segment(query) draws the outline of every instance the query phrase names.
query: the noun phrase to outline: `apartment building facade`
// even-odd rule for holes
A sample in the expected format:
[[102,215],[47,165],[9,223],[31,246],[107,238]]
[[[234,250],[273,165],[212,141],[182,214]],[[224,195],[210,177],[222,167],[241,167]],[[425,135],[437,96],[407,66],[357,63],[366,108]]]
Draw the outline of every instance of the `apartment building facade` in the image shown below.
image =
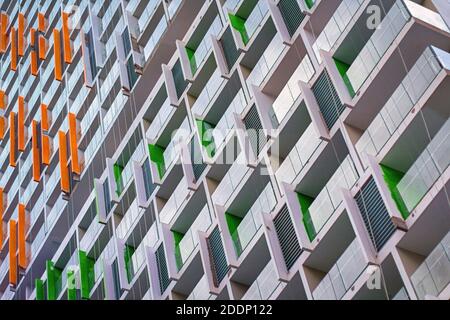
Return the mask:
[[269,300],[376,299],[387,300],[450,299],[450,98],[450,3],[443,0],[23,0],[3,0],[0,9],[0,300]]

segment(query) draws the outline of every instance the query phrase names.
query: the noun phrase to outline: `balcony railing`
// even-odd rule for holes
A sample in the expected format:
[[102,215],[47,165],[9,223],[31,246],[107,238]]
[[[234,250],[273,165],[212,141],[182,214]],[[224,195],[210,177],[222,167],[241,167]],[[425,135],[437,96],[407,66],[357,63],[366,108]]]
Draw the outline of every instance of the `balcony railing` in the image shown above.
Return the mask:
[[6,275],[8,273],[10,264],[9,263],[9,253],[8,253],[3,260],[0,266],[0,281],[4,280],[3,279]]
[[143,209],[138,207],[136,198],[131,205],[129,207],[123,218],[117,228],[117,236],[121,239],[125,239],[133,224],[139,216]]
[[292,183],[299,174],[308,163],[311,158],[316,150],[325,142],[321,139],[319,137],[315,129],[313,124],[311,123],[302,135],[292,150],[276,172],[277,177],[281,180],[288,183]]
[[430,189],[432,186],[446,170],[450,164],[450,146],[448,142],[450,141],[450,120],[447,120],[443,126],[423,152],[399,182],[397,188],[408,211],[411,212],[417,205]]
[[267,76],[272,68],[275,64],[279,58],[285,47],[282,40],[280,35],[277,33],[264,52],[253,69],[246,81],[249,87],[252,85],[260,86]]
[[308,209],[310,220],[306,219],[304,222],[306,228],[314,232],[315,236],[319,232],[337,209],[343,200],[341,196],[340,189],[343,188],[348,190],[352,188],[358,179],[358,175],[353,162],[350,156],[347,156],[333,175],[319,194],[314,200]]
[[182,2],[182,0],[172,0],[169,5],[168,7],[168,11],[170,19],[172,19],[174,17],[177,12],[179,7]]
[[139,164],[146,155],[146,149],[143,141],[141,141],[137,146],[135,150],[122,171],[119,178],[118,176],[116,180],[117,188],[117,194],[120,196],[126,187],[133,177],[133,172],[132,165],[133,161],[139,162]]
[[32,226],[37,219],[39,215],[42,211],[45,203],[44,201],[44,197],[38,197],[37,201],[36,202],[33,206],[32,210],[30,212],[30,226]]
[[131,257],[128,267],[130,278],[130,282],[145,263],[146,259],[146,248],[154,248],[159,238],[157,229],[157,225],[158,224],[154,223],[136,250]]
[[194,104],[192,109],[195,114],[200,115],[204,115],[205,112],[210,103],[218,91],[220,87],[225,80],[225,79],[221,77],[220,72],[217,67],[215,71],[211,76],[207,83],[204,87]]
[[212,48],[211,35],[216,38],[222,29],[222,22],[218,14],[206,32],[204,37],[196,49],[194,54],[190,58],[190,63],[192,72],[194,75],[208,55]]
[[172,195],[166,203],[160,213],[160,219],[161,223],[170,224],[176,214],[178,210],[186,200],[189,193],[187,182],[185,178],[183,178],[172,194]]
[[209,285],[208,283],[208,279],[206,275],[204,275],[197,284],[188,297],[187,300],[212,300],[212,296],[209,291],[210,291]]
[[213,130],[212,134],[214,141],[215,150],[219,150],[225,141],[228,135],[233,129],[235,124],[233,114],[237,114],[240,115],[243,111],[247,104],[245,96],[241,88],[223,115]]
[[125,97],[122,93],[118,93],[118,94],[115,98],[113,103],[110,106],[103,119],[103,127],[105,133],[108,129],[109,129],[113,122],[116,116],[122,109],[127,99]]
[[281,123],[293,105],[301,95],[301,91],[299,85],[299,81],[304,81],[302,82],[308,83],[315,73],[314,68],[308,55],[306,55],[297,68],[289,80],[276,99],[273,104],[273,108],[275,115],[277,123]]
[[362,86],[400,32],[411,18],[411,16],[402,0],[397,0],[368,41],[351,65],[346,74],[353,92],[357,92]]
[[247,166],[245,160],[243,151],[241,152],[220,183],[217,187],[212,196],[213,202],[218,205],[224,206],[228,201],[243,179],[246,173],[250,170]]
[[254,203],[236,229],[231,235],[234,245],[235,251],[237,256],[240,257],[243,252],[254,237],[263,224],[262,219],[262,213],[271,213],[277,203],[277,201],[271,183],[269,183]]
[[352,19],[365,0],[343,0],[327,24],[324,29],[318,37],[313,45],[313,49],[317,59],[320,63],[322,60],[319,50],[329,51],[331,50],[352,20]]
[[175,248],[175,254],[176,262],[178,270],[180,270],[189,258],[195,249],[198,245],[199,241],[198,236],[198,231],[202,232],[206,232],[212,223],[211,215],[207,204],[199,214],[189,229]]
[[440,56],[448,57],[450,54],[442,52],[438,49],[429,47],[425,51],[408,73],[402,82],[359,140],[356,144],[356,148],[365,160],[365,165],[367,165],[367,159],[365,159],[365,154],[376,156],[386,144],[392,135],[396,132],[400,125],[428,88],[442,69],[440,62],[435,53],[438,51]]
[[147,62],[156,48],[165,31],[167,30],[168,24],[165,14],[161,19],[144,48],[144,53],[145,59]]
[[260,27],[264,19],[269,12],[269,8],[267,2],[265,1],[258,1],[257,5],[255,7],[245,22],[245,28],[247,35],[248,39],[251,39],[252,37],[255,33],[258,27]]
[[98,222],[96,217],[94,217],[94,218],[84,235],[80,241],[80,249],[86,252],[89,248],[95,241],[98,235],[102,229],[103,229],[104,225]]
[[31,245],[31,252],[32,256],[35,256],[42,245],[46,235],[46,228],[43,224],[40,230],[37,234]]
[[157,7],[160,2],[159,0],[149,0],[146,7],[142,13],[138,21],[139,29],[141,33],[143,32],[146,25],[149,21],[150,19],[153,15]]
[[91,159],[94,155],[96,150],[98,149],[101,144],[102,136],[102,130],[99,128],[92,138],[91,141],[87,147],[84,152],[85,164],[86,165]]
[[175,108],[170,105],[169,98],[167,98],[164,102],[157,114],[155,118],[150,125],[147,131],[147,137],[151,140],[156,140],[162,129],[167,122],[169,118],[169,117],[175,109]]
[[47,217],[46,224],[47,226],[47,230],[51,230],[57,219],[61,213],[63,208],[64,208],[67,203],[68,202],[61,197],[59,197],[55,204],[53,206]]
[[450,281],[450,233],[447,234],[440,243],[439,243],[425,260],[414,273],[411,277],[411,281],[419,299],[425,299],[427,295],[431,296],[438,297],[441,292],[449,285]]
[[363,252],[357,239],[355,239],[345,251],[328,273],[313,292],[313,298],[316,300],[340,300],[351,287],[366,268],[367,264]]
[[274,262],[271,259],[264,269],[260,273],[255,281],[250,287],[247,291],[242,298],[242,300],[268,300],[280,284]]

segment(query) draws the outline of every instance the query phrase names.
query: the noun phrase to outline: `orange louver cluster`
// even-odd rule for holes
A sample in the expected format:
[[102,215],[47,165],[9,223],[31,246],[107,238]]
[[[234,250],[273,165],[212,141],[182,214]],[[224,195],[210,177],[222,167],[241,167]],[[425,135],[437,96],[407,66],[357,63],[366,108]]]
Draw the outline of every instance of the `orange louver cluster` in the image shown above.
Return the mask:
[[0,53],[5,53],[7,48],[8,40],[8,24],[9,22],[8,15],[4,13],[0,13]]
[[14,286],[17,285],[17,254],[16,256],[17,249],[17,224],[15,220],[10,220],[9,223],[9,265],[10,263],[9,270],[9,283]]
[[18,231],[18,264],[20,268],[25,269],[26,269],[27,265],[26,240],[27,223],[26,218],[26,212],[25,205],[23,204],[19,204],[18,209],[19,210],[18,215],[18,223],[17,227]]
[[18,55],[22,57],[24,56],[26,43],[25,42],[26,38],[24,34],[26,25],[26,20],[24,15],[22,14],[24,13],[19,13],[18,18],[18,31],[17,29],[18,37]]
[[61,187],[61,190],[66,193],[70,193],[70,187],[69,170],[68,165],[67,140],[66,135],[64,131],[59,131],[58,133],[59,147],[59,155],[60,171],[61,179],[60,183]]

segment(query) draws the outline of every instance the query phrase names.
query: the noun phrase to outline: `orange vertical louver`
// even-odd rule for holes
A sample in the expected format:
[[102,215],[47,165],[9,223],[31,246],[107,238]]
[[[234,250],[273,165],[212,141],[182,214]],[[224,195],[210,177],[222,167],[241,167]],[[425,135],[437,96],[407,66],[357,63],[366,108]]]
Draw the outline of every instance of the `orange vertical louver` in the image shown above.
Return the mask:
[[15,167],[16,165],[16,116],[15,112],[11,112],[10,115],[10,119],[9,117],[10,123],[9,125],[10,129],[10,149],[9,162],[10,166]]
[[38,121],[34,120],[32,122],[32,148],[33,170],[33,179],[36,183],[40,181],[40,175],[41,165],[39,147],[40,134],[38,126],[39,125]]
[[4,13],[0,13],[0,53],[5,53],[7,48],[8,40],[8,36],[7,32],[9,20],[8,17],[8,15]]
[[0,109],[5,109],[7,105],[7,96],[5,92],[6,91],[0,90]]
[[47,165],[51,164],[50,163],[51,153],[51,148],[50,139],[48,135],[44,134],[41,135],[42,141],[42,164]]
[[30,71],[33,76],[37,76],[38,74],[38,65],[37,54],[35,50],[32,50],[30,53],[31,57],[30,66]]
[[0,116],[0,140],[3,140],[6,129],[6,121],[4,117],[2,116]]
[[80,175],[81,175],[81,166],[79,161],[78,148],[78,139],[77,124],[76,115],[73,113],[69,113],[68,118],[69,116],[69,132],[70,144],[71,164],[73,173]]
[[18,36],[18,55],[22,57],[24,56],[25,48],[26,44],[25,41],[26,39],[24,34],[25,30],[26,20],[24,15],[22,14],[24,13],[19,13],[18,18],[18,28],[17,32]]
[[49,120],[48,117],[48,106],[45,104],[41,104],[40,108],[41,110],[41,126],[43,131],[48,131],[50,126]]
[[15,28],[13,26],[11,29],[11,53],[10,51],[11,57],[11,62],[10,66],[11,70],[16,71],[17,69],[17,33]]
[[18,233],[18,264],[20,268],[25,269],[27,268],[27,263],[26,244],[26,240],[25,242],[27,228],[26,223],[27,225],[25,213],[26,215],[25,205],[23,204],[19,204],[18,209],[18,227],[17,225]]
[[25,105],[25,101],[23,96],[19,96],[18,101],[18,119],[17,124],[18,122],[17,128],[18,134],[18,150],[20,151],[24,151],[25,149],[25,133],[26,135],[25,128],[25,116],[26,110]]
[[38,41],[39,45],[38,43],[39,58],[42,60],[45,60],[47,53],[48,48],[47,47],[47,42],[46,38],[42,35],[39,35]]
[[69,174],[67,156],[67,142],[66,135],[64,131],[59,131],[58,133],[59,147],[59,155],[60,171],[61,179],[60,183],[61,187],[61,190],[66,193],[70,193],[70,185]]
[[72,62],[72,52],[70,36],[69,23],[69,14],[63,11],[62,14],[62,31],[64,50],[64,61],[69,64]]
[[62,79],[62,53],[61,46],[60,31],[56,29],[53,30],[54,46],[54,55],[55,67],[54,71],[55,79],[59,81],[63,80]]
[[38,30],[41,32],[45,33],[47,28],[47,26],[46,19],[44,14],[39,12],[38,15]]
[[9,283],[14,286],[17,285],[17,224],[15,220],[10,220],[9,223],[9,278]]

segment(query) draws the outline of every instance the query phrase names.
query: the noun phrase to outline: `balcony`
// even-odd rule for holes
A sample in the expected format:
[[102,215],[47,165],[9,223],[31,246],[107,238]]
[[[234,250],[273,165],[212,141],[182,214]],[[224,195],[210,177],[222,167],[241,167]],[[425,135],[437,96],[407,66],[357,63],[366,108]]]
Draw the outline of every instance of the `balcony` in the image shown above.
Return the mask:
[[[351,57],[342,53],[352,44],[347,43],[347,47],[339,48],[339,53],[334,57],[338,68],[348,89],[350,96],[354,97],[360,90],[374,71],[379,69],[378,65],[382,59],[405,28],[412,20],[419,20],[433,27],[442,31],[449,32],[449,30],[442,18],[439,14],[421,5],[409,0],[397,0],[390,8],[388,12],[379,25],[371,34],[365,36],[370,36],[360,50],[353,50],[358,55],[355,57]],[[398,45],[400,46],[400,40]]]
[[160,222],[168,225],[171,223],[177,212],[186,201],[190,192],[188,188],[187,182],[185,178],[183,178],[173,192],[171,196],[165,204],[161,211],[159,215],[160,217]]
[[94,243],[96,240],[101,230],[103,229],[104,225],[98,222],[96,217],[95,219],[95,216],[94,218],[90,225],[84,234],[80,241],[80,250],[87,252]]
[[450,164],[450,155],[448,142],[450,138],[450,119],[447,119],[445,123],[426,148],[409,169],[398,183],[396,187],[406,208],[407,212],[412,212],[438,179],[442,176]]
[[243,152],[241,152],[221,181],[212,195],[212,199],[215,204],[225,207],[227,203],[230,199],[240,183],[243,181],[247,173],[251,170],[246,164],[245,157]]
[[87,165],[91,159],[92,159],[95,154],[96,150],[98,149],[101,144],[102,139],[103,137],[102,132],[103,131],[99,128],[93,136],[91,140],[85,150],[84,153],[85,167],[87,167]]
[[132,226],[136,220],[141,214],[144,210],[143,209],[138,207],[137,200],[135,199],[128,208],[127,212],[124,215],[120,223],[117,227],[116,232],[117,236],[121,239],[127,239],[128,234]]
[[308,55],[306,55],[301,62],[275,100],[272,106],[276,119],[274,119],[278,124],[282,123],[286,116],[300,96],[301,92],[299,85],[299,81],[306,83],[308,83],[314,75],[315,71],[310,59]]
[[122,109],[127,99],[123,94],[119,93],[118,93],[113,102],[110,106],[103,119],[103,131],[106,133],[109,129],[113,123],[116,117]]
[[9,265],[10,267],[9,260],[9,253],[8,253],[3,260],[0,266],[0,282],[2,282],[2,281],[9,271]]
[[147,5],[138,20],[138,24],[140,32],[141,33],[143,32],[146,25],[150,20],[158,6],[160,2],[161,1],[154,0],[150,0],[152,1],[147,1]]
[[425,260],[411,276],[411,281],[419,299],[425,299],[429,296],[438,297],[441,292],[450,285],[450,233],[449,232],[428,256]]
[[336,263],[321,281],[312,293],[314,300],[340,300],[353,285],[366,268],[367,263],[362,250],[358,241],[356,238],[339,258]]
[[314,51],[316,57],[320,64],[322,62],[322,58],[319,50],[330,51],[338,41],[339,38],[343,35],[345,30],[351,22],[355,15],[358,11],[361,6],[365,1],[363,0],[343,0],[321,33],[317,38],[312,47]]
[[168,23],[166,19],[166,16],[164,15],[156,27],[146,44],[144,48],[144,56],[146,61],[148,61],[152,55],[164,33],[167,29],[168,27]]
[[218,93],[221,86],[225,81],[221,76],[220,72],[218,67],[216,69],[207,82],[200,94],[197,98],[192,108],[193,113],[197,115],[203,115],[217,93]]
[[138,272],[146,262],[146,248],[154,248],[156,245],[159,239],[158,231],[158,227],[156,223],[153,223],[146,235],[144,237],[134,253],[132,255],[130,260],[129,260],[127,269],[128,271],[129,282],[133,282],[132,281]]
[[376,156],[383,148],[398,129],[403,121],[424,94],[443,68],[441,62],[449,55],[436,48],[429,47],[425,51],[408,73],[402,82],[375,118],[366,131],[355,145],[357,150],[364,158],[365,165],[367,165],[367,159],[365,159],[365,153]]
[[160,134],[171,115],[175,112],[175,108],[170,105],[169,98],[167,98],[162,105],[157,114],[150,125],[146,133],[147,138],[151,140],[156,140],[157,138]]
[[205,274],[200,280],[186,300],[214,300],[214,296],[210,294],[210,290],[207,276]]
[[198,237],[198,232],[207,232],[212,223],[211,215],[208,206],[206,205],[197,217],[190,227],[188,231],[184,234],[174,232],[177,236],[175,243],[175,259],[178,270],[179,272],[197,247],[199,242]]
[[249,210],[240,221],[235,230],[232,231],[231,236],[234,246],[235,252],[237,257],[240,257],[241,255],[255,236],[258,231],[262,226],[262,213],[271,213],[276,206],[277,202],[271,183],[268,183],[260,195]]
[[251,285],[242,298],[242,300],[257,300],[262,301],[269,300],[274,292],[279,287],[281,283],[278,279],[278,275],[274,263],[271,259],[266,266],[261,272],[258,276],[254,283]]
[[241,115],[245,108],[247,104],[246,99],[242,90],[240,89],[229,106],[223,114],[222,117],[214,128],[212,134],[214,145],[215,150],[220,150],[224,144],[230,132],[234,129],[235,123],[233,114]]
[[[114,170],[116,185],[116,192],[118,196],[120,196],[133,178],[133,171],[132,167],[134,161],[141,163],[143,159],[147,156],[146,149],[142,140],[137,146],[134,151],[130,158],[126,162],[125,168],[120,165],[121,164],[116,163],[114,167],[115,171]],[[120,163],[123,163],[123,160],[121,158]]]
[[168,13],[171,20],[175,15],[177,13],[178,9],[180,6],[182,2],[182,0],[171,0],[168,6]]
[[212,50],[212,45],[211,36],[217,37],[222,29],[222,22],[218,14],[205,33],[203,38],[200,42],[195,49],[188,46],[186,46],[186,50],[189,58],[191,70],[193,75],[195,75],[197,71]]
[[[320,192],[315,199],[310,198],[301,194],[298,194],[302,209],[303,215],[303,221],[309,237],[311,241],[313,240],[327,222],[343,201],[340,190],[342,188],[349,190],[353,187],[358,179],[359,178],[353,162],[350,156],[347,156]],[[307,203],[312,200],[308,207]]]
[[276,176],[282,181],[293,184],[292,183],[302,171],[309,162],[314,154],[316,150],[318,150],[320,146],[327,143],[320,139],[312,122],[304,132],[287,157],[283,162],[277,171]]
[[[246,81],[249,88],[250,89],[252,85],[259,87],[263,82],[269,73],[280,57],[285,47],[281,37],[277,32],[272,40],[262,54],[260,58],[251,72]],[[252,92],[252,90],[249,91]]]

